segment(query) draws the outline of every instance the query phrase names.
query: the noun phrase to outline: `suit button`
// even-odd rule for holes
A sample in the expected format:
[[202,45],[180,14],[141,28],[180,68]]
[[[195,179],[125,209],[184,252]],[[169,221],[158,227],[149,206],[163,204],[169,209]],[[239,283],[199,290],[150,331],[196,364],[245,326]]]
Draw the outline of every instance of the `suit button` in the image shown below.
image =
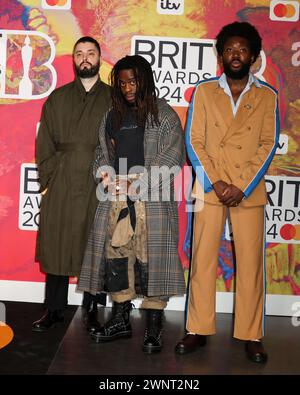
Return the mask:
[[237,145],[237,149],[240,149],[243,148],[239,145]]
[[220,147],[223,148],[225,144],[223,142],[222,144],[221,142]]
[[219,127],[219,125],[216,121],[215,126],[218,127]]
[[237,168],[240,168],[240,165],[238,164],[233,165]]
[[250,130],[251,130],[251,126],[248,126],[247,129]]

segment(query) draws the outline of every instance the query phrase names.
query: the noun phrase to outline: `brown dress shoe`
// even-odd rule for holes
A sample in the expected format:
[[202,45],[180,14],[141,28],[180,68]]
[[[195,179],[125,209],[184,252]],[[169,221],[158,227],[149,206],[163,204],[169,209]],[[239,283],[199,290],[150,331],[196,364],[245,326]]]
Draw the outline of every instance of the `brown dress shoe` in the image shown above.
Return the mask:
[[175,349],[175,353],[180,354],[185,354],[193,352],[197,350],[197,349],[206,345],[206,336],[202,335],[192,334],[188,334],[176,345]]
[[246,341],[245,348],[247,356],[252,362],[259,363],[265,363],[267,360],[267,354],[264,349],[263,345],[261,341],[252,341],[248,340],[250,341]]

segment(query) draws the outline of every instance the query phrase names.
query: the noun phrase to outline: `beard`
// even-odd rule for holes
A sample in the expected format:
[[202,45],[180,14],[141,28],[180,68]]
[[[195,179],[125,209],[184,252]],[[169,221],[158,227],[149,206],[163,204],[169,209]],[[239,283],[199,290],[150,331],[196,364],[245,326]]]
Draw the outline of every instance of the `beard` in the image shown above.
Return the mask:
[[225,75],[230,78],[234,80],[240,80],[247,76],[249,73],[251,65],[251,62],[247,63],[242,63],[242,66],[239,71],[238,69],[237,71],[231,69],[230,67],[230,63],[224,63],[223,61],[223,66]]
[[100,65],[100,60],[97,64],[93,65],[91,63],[87,62],[91,67],[90,68],[86,67],[85,66],[82,70],[80,67],[82,65],[76,66],[78,65],[74,65],[75,69],[75,72],[77,76],[84,79],[85,78],[91,78],[95,76],[99,73]]

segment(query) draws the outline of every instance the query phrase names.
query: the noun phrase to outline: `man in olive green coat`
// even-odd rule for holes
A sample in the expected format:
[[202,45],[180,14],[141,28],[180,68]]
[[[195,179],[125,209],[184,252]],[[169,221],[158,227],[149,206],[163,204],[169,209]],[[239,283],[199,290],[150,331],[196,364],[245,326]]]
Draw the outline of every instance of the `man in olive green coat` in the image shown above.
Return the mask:
[[[33,330],[40,332],[46,331],[55,324],[63,321],[63,312],[67,305],[69,276],[76,276],[80,273],[84,251],[90,226],[94,216],[97,202],[91,166],[94,156],[94,151],[98,141],[98,131],[101,119],[110,105],[110,87],[99,80],[99,74],[101,51],[98,42],[91,37],[82,37],[76,42],[73,52],[73,60],[76,77],[74,81],[57,89],[49,96],[43,108],[41,122],[37,139],[36,154],[39,173],[42,197],[40,223],[37,244],[37,259],[46,275],[46,284],[45,301],[46,311],[41,319],[33,323]],[[93,296],[85,291],[83,305],[85,309],[85,320],[88,330],[93,331],[97,326],[97,302],[106,302],[99,295]]]

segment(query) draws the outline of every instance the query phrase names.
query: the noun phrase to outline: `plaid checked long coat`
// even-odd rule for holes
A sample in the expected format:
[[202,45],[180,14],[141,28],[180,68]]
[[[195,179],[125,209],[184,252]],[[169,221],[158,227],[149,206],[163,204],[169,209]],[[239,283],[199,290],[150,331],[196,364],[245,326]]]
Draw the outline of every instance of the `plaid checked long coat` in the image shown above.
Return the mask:
[[[177,201],[145,201],[147,219],[148,241],[148,296],[167,296],[183,294],[186,290],[182,268],[178,253],[178,220]],[[170,168],[174,166],[182,167],[185,161],[184,135],[179,118],[174,110],[168,105],[164,99],[158,99],[159,119],[159,126],[153,125],[148,121],[145,129],[144,140],[144,147],[145,167],[149,173],[151,166],[166,166]],[[78,283],[78,289],[94,294],[103,291],[104,283],[104,250],[110,206],[110,201],[101,201],[98,205],[86,248],[80,277]],[[101,124],[99,132],[99,145],[96,150],[93,172],[96,180],[96,172],[100,166],[114,166],[112,148],[107,138],[105,129],[107,113]],[[159,179],[153,181],[152,186],[157,182],[158,188],[162,188],[163,184],[167,180]],[[171,180],[170,190],[174,191],[173,176]]]

